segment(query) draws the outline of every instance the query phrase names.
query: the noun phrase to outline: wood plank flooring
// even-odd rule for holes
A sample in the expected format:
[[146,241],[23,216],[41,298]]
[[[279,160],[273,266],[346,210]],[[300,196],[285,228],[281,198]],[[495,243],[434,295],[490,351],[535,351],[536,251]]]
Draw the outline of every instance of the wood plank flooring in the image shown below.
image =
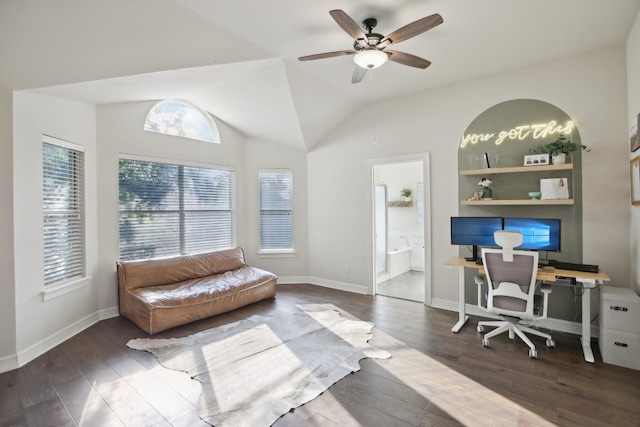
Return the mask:
[[[279,285],[277,298],[157,334],[157,338],[183,336],[256,314],[269,314],[281,310],[296,310],[296,303],[332,303],[355,318],[375,322],[371,345],[389,350],[393,357],[385,360],[363,359],[360,371],[346,377],[317,398],[280,418],[275,426],[532,426],[640,426],[640,372],[603,363],[595,345],[596,364],[589,364],[583,361],[578,335],[552,333],[557,348],[547,349],[542,339],[532,338],[538,349],[538,360],[529,359],[526,345],[505,335],[491,339],[491,348],[481,347],[481,336],[475,329],[476,317],[457,335],[450,331],[458,313],[428,308],[419,303],[379,296],[365,296],[308,285]],[[185,374],[162,368],[152,354],[127,348],[127,340],[147,335],[126,319],[116,318],[100,322],[21,368],[0,375],[0,426],[207,426],[197,415],[195,407],[201,386]]]

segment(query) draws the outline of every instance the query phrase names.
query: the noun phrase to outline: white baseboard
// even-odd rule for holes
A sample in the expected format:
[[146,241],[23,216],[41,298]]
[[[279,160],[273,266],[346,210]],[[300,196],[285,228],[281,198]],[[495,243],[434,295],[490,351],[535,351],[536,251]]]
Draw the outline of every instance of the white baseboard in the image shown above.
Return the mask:
[[278,277],[277,282],[277,284],[306,284],[310,283],[309,280],[310,280],[308,276],[290,276],[288,277]]
[[120,315],[118,306],[117,306],[109,308],[100,310],[99,309],[98,314],[100,320],[104,320],[112,318],[117,317]]
[[60,344],[76,335],[91,326],[100,321],[98,312],[94,312],[57,332],[31,345],[24,349],[18,350],[17,357],[19,366],[23,366],[43,354]]
[[278,284],[310,284],[338,290],[367,295],[369,289],[365,286],[353,284],[306,276],[278,277]]
[[19,368],[18,360],[17,355],[13,354],[14,355],[5,356],[1,358],[0,359],[0,373],[2,373],[10,371]]
[[119,316],[119,310],[117,306],[95,312],[77,321],[63,329],[44,339],[24,349],[19,350],[17,354],[6,356],[0,359],[0,373],[7,372],[21,367],[86,329],[100,321]]

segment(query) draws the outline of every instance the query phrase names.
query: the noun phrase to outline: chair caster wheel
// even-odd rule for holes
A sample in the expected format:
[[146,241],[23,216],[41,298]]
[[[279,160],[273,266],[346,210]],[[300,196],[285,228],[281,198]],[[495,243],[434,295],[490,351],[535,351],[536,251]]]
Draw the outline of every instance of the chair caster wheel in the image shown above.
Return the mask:
[[484,332],[484,328],[482,326],[478,325],[477,328],[477,332],[482,333]]
[[537,358],[537,351],[532,349],[530,349],[529,352],[529,357],[531,358],[535,358],[533,359]]
[[551,339],[547,339],[546,341],[546,345],[548,348],[555,347],[555,342]]
[[483,339],[482,341],[482,345],[485,347],[489,347],[489,340],[487,339]]

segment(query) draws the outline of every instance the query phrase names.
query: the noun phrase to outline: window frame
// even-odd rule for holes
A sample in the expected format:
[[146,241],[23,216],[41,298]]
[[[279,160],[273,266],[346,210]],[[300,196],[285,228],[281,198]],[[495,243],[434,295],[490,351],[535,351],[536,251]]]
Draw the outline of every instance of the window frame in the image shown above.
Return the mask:
[[[210,114],[197,106],[187,101],[179,99],[165,99],[156,103],[149,109],[143,126],[143,130],[160,134],[179,137],[188,139],[216,144],[220,144],[220,135],[218,127]],[[193,113],[199,118],[208,126],[208,130],[211,136],[212,140],[206,139],[196,130],[187,127],[186,129],[181,126],[184,122],[181,120],[178,127],[186,134],[181,135],[179,132],[169,132],[158,127],[157,129],[153,129],[157,125],[161,126],[161,124],[156,123],[152,120],[154,117],[169,112],[163,111],[159,111],[169,104],[180,104]]]
[[[42,135],[42,191],[43,261],[43,297],[45,301],[87,284],[87,259],[86,236],[86,203],[85,148],[81,145],[47,135]],[[72,172],[75,189],[72,195],[65,199],[66,209],[54,208],[47,209],[46,205],[51,202],[50,192],[45,189],[48,163],[44,153],[45,145],[49,145],[72,152],[76,160]],[[49,276],[56,276],[46,271],[56,264],[48,261],[50,257],[49,252],[59,249],[59,244],[49,245],[48,240],[47,224],[50,218],[61,215],[77,216],[75,232],[70,241],[66,240],[62,244],[71,245],[71,257],[65,257],[65,262],[74,265],[68,273],[63,273],[61,278],[57,280],[49,280]],[[69,204],[76,207],[69,209]],[[50,179],[55,179],[55,176],[49,176]],[[69,203],[71,198],[77,199]]]
[[[273,168],[269,169],[259,169],[258,174],[258,254],[261,256],[293,256],[295,253],[295,238],[294,227],[295,223],[294,200],[294,178],[292,169],[284,168]],[[263,175],[270,174],[284,174],[290,175],[290,198],[291,202],[290,209],[287,210],[291,218],[290,232],[291,236],[291,246],[286,248],[285,247],[275,248],[263,248],[263,240],[262,242],[263,228],[262,216],[264,210],[275,210],[273,209],[263,209],[262,202],[262,196],[263,188],[262,181]]]
[[[156,259],[169,256],[173,256],[220,250],[235,247],[236,243],[237,219],[236,210],[237,197],[236,192],[236,167],[221,165],[177,160],[153,157],[124,154],[120,154],[118,161],[118,166],[123,161],[130,161],[163,164],[180,168],[197,168],[221,171],[225,171],[230,173],[230,187],[229,194],[231,199],[229,212],[231,225],[230,236],[231,241],[229,247],[214,247],[197,251],[187,251],[185,244],[186,229],[183,227],[185,216],[185,212],[194,212],[194,211],[185,210],[183,205],[179,205],[179,210],[156,210],[156,212],[170,213],[174,213],[178,215],[180,224],[179,230],[178,243],[179,251],[174,253],[158,255],[150,258],[122,258],[121,253],[121,245],[119,242],[118,257],[119,260],[128,260]],[[121,209],[119,197],[118,206],[118,215],[120,223],[123,212],[130,213],[136,212],[136,210],[128,209]],[[119,225],[119,231],[118,235],[120,243],[122,238]],[[179,177],[177,185],[182,185],[182,181]],[[118,189],[120,193],[120,182],[118,182]],[[146,210],[138,210],[138,212],[142,212]],[[183,196],[179,196],[181,200]]]

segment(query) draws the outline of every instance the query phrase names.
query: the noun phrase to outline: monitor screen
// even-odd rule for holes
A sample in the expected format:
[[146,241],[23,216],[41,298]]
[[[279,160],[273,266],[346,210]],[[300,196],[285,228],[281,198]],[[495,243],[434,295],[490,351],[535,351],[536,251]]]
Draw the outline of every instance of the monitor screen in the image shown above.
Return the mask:
[[523,244],[514,249],[549,251],[560,252],[561,230],[561,219],[519,218],[504,218],[504,230],[520,231],[523,235]]
[[494,239],[494,232],[502,229],[502,217],[451,217],[451,245],[465,245],[493,247],[497,246]]

